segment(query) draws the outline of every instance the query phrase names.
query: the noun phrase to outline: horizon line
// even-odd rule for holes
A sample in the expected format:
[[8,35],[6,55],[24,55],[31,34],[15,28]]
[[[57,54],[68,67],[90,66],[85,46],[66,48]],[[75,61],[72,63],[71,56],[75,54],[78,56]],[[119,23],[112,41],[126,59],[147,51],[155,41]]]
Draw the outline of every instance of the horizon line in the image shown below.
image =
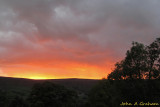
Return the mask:
[[54,79],[56,78],[50,79],[42,79],[44,78],[40,79],[36,79],[28,78],[16,77],[2,76],[0,76],[0,78],[10,78],[21,79],[34,80],[55,80],[68,79],[81,79],[94,80],[100,80],[104,78],[99,79],[95,79],[85,78],[58,78]]

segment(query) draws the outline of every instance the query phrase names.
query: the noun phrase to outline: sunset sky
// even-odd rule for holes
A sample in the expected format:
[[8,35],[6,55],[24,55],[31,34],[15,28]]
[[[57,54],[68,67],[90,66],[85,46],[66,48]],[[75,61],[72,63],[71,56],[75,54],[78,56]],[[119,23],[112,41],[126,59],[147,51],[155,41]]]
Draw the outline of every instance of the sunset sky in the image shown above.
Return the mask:
[[46,79],[69,78],[77,78],[100,79],[107,76],[107,74],[111,72],[114,67],[114,64],[124,58],[126,52],[131,46],[132,41],[135,41],[143,43],[147,45],[160,36],[160,0],[0,0],[0,76],[15,77],[37,79]]

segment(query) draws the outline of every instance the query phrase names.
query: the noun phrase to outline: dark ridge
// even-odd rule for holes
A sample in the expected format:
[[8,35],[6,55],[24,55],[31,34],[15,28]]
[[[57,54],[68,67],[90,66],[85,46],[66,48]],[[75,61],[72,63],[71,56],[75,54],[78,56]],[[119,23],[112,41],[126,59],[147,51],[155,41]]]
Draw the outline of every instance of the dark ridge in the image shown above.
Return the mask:
[[65,86],[65,87],[73,89],[77,91],[84,92],[88,92],[92,87],[96,85],[99,80],[89,79],[80,79],[76,78],[60,79],[53,79],[39,80],[27,79],[21,78],[5,77],[0,77],[0,89],[11,91],[9,90],[19,90],[26,91],[30,90],[33,85],[37,83],[41,83],[47,81],[53,82],[53,83]]

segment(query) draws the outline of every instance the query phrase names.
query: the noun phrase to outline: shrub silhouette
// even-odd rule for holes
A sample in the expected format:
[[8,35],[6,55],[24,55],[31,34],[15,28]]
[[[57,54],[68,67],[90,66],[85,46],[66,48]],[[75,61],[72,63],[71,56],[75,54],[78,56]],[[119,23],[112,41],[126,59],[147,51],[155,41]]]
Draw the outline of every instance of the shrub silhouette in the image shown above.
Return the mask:
[[45,82],[41,84],[38,84],[34,85],[31,91],[31,93],[28,99],[30,103],[30,106],[33,107],[74,107],[76,106],[77,94],[75,92],[65,88],[65,87],[54,84],[50,82]]

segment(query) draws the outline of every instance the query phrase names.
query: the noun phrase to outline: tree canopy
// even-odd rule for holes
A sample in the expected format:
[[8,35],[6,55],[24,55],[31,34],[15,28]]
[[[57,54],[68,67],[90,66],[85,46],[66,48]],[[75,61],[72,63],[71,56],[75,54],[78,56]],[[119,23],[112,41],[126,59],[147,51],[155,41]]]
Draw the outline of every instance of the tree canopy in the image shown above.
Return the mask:
[[77,95],[75,92],[68,89],[62,86],[57,85],[50,82],[45,82],[41,84],[36,84],[32,89],[31,93],[28,100],[29,100],[29,101],[31,105],[29,106],[34,107],[75,107],[76,101],[78,96]]
[[144,46],[142,43],[134,42],[133,41],[131,49],[126,52],[126,57],[121,61],[116,63],[115,65],[115,69],[108,75],[108,79],[118,80],[125,79],[156,79],[160,78],[160,43],[160,38],[157,38],[155,41],[148,46]]

